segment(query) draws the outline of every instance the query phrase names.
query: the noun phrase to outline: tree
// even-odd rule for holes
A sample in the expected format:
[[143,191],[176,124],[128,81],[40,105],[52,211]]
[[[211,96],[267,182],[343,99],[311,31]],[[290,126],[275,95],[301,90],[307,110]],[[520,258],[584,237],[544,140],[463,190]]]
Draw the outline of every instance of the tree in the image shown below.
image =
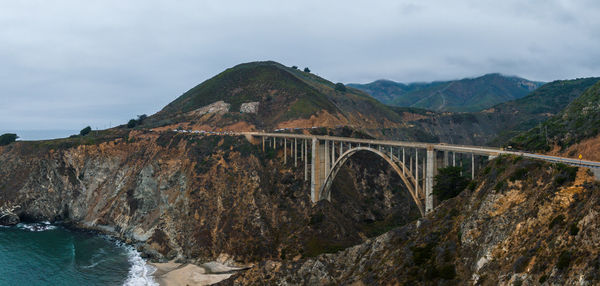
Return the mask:
[[147,117],[147,115],[145,114],[141,114],[143,115],[138,115],[137,125],[138,123],[138,125],[143,123],[143,122]]
[[6,133],[2,135],[0,135],[0,146],[8,145],[9,144],[16,141],[17,138],[19,138],[16,134],[12,133]]
[[293,69],[298,69],[298,67],[294,65],[295,66],[290,67]]
[[84,136],[90,133],[91,131],[92,130],[90,126],[88,126],[86,127],[80,131],[80,135],[83,136]]
[[138,122],[136,121],[138,120],[132,119],[127,123],[127,127],[130,128],[134,128],[137,124]]
[[307,67],[305,67],[304,70],[304,72],[310,73],[312,71]]
[[340,82],[339,82],[335,84],[335,90],[337,91],[346,92],[347,89],[346,88],[344,84]]
[[469,179],[461,175],[461,167],[457,167],[449,166],[450,167],[442,168],[438,169],[438,175],[435,176],[435,183],[433,187],[433,194],[441,201],[449,199],[455,197],[467,187],[470,181]]

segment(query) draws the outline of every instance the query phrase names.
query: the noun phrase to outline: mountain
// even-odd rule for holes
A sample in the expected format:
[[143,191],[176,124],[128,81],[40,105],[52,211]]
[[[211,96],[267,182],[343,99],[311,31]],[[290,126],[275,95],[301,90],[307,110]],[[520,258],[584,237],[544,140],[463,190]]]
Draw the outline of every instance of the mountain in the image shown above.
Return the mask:
[[417,83],[405,84],[382,80],[367,84],[349,84],[349,86],[365,91],[383,103],[390,105],[408,107],[415,107],[438,111],[472,112],[491,107],[496,104],[523,97],[544,83],[531,81],[519,77],[507,76],[495,73],[475,78],[467,78],[459,80],[424,83]]
[[545,84],[523,98],[499,104],[485,111],[487,113],[495,113],[511,115],[504,123],[503,129],[495,140],[497,143],[504,142],[522,132],[530,129],[563,110],[567,105],[580,96],[589,88],[600,80],[600,77],[591,77],[571,80],[561,80],[555,81]]
[[270,62],[254,62],[237,65],[194,87],[173,101],[156,114],[148,118],[147,126],[156,127],[162,126],[170,128],[180,126],[184,127],[208,129],[220,128],[232,130],[249,130],[291,127],[301,127],[351,125],[376,128],[400,122],[401,118],[396,113],[367,94],[356,89],[339,86],[313,74],[284,66],[278,63]]
[[525,97],[496,105],[491,108],[478,112],[457,113],[447,112],[438,112],[408,107],[393,107],[395,111],[402,115],[406,123],[400,127],[384,130],[385,134],[392,138],[400,138],[408,140],[407,136],[414,137],[421,141],[479,145],[491,145],[498,146],[503,145],[511,138],[522,132],[526,131],[561,111],[572,101],[597,82],[600,78],[586,78],[582,79],[553,81],[544,85]]
[[599,160],[600,156],[597,151],[600,149],[600,140],[599,136],[600,130],[600,81],[589,88],[580,96],[573,100],[564,110],[537,126],[513,138],[509,143],[516,147],[528,150],[546,151],[551,151],[572,156],[583,153],[587,159]]

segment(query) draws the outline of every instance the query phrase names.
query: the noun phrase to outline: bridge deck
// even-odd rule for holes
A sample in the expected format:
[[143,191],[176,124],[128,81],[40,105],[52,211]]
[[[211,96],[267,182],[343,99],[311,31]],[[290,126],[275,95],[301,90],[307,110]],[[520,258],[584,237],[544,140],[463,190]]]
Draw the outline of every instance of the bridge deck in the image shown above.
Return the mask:
[[291,138],[311,140],[315,138],[319,140],[324,140],[360,144],[368,144],[386,146],[411,148],[432,149],[440,151],[447,151],[463,153],[471,153],[477,155],[495,156],[503,154],[517,155],[532,158],[553,162],[558,162],[567,164],[587,167],[592,168],[600,168],[600,162],[553,156],[525,152],[504,150],[499,148],[475,146],[447,144],[443,143],[429,143],[371,139],[352,138],[321,135],[307,135],[301,134],[279,133],[245,132],[234,133],[234,134],[245,135],[249,135],[261,137]]

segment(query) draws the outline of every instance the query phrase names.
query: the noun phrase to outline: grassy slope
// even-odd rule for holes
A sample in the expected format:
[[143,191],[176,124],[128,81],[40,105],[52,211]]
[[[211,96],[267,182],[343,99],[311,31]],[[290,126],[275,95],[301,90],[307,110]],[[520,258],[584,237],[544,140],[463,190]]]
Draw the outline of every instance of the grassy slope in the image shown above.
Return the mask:
[[231,104],[230,116],[237,116],[241,118],[238,113],[241,103],[255,101],[260,102],[259,112],[253,118],[242,118],[262,126],[271,127],[280,122],[302,118],[308,118],[323,110],[334,115],[349,116],[358,113],[382,120],[400,121],[399,116],[387,107],[363,92],[349,87],[345,92],[335,90],[335,84],[313,74],[290,68],[274,62],[253,62],[238,65],[227,70],[193,88],[179,97],[154,116],[148,121],[153,125],[161,125],[170,124],[181,119],[184,113],[188,112],[221,100]]
[[530,129],[542,122],[548,119],[548,117],[557,114],[576,98],[580,96],[587,89],[600,80],[600,78],[595,77],[593,78],[587,78],[571,80],[561,80],[548,83],[523,98],[499,104],[493,107],[493,112],[504,114],[510,114],[510,120],[505,121],[506,127],[498,135],[494,142],[498,144],[502,144],[520,133]]
[[519,148],[530,150],[535,150],[548,151],[555,145],[559,145],[562,149],[585,139],[597,136],[600,131],[600,82],[597,82],[580,96],[574,100],[561,112],[534,128],[513,138],[509,143]]

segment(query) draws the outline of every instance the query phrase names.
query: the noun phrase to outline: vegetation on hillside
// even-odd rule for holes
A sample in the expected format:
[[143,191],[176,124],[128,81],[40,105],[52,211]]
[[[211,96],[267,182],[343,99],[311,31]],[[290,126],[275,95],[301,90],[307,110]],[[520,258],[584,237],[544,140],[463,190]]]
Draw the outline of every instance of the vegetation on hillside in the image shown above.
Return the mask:
[[600,131],[600,81],[588,89],[580,96],[571,102],[563,111],[535,127],[511,139],[508,144],[520,149],[540,151],[549,151],[555,144],[563,149],[585,139],[597,136]]
[[[182,95],[169,104],[158,113],[149,117],[146,126],[152,127],[176,124],[180,122],[196,122],[210,120],[210,125],[217,125],[224,126],[243,121],[262,129],[270,129],[285,121],[311,118],[311,116],[327,113],[339,119],[341,123],[351,118],[363,120],[377,121],[400,122],[401,118],[389,108],[362,91],[347,87],[340,83],[336,84],[311,73],[300,69],[287,67],[275,62],[254,62],[237,65],[198,85]],[[219,116],[208,115],[202,119],[202,114],[196,115],[191,112],[220,101],[228,104],[228,112],[224,109]],[[258,112],[253,114],[247,113],[241,113],[241,105],[250,102],[258,103]]]
[[439,201],[447,200],[456,196],[461,192],[469,185],[470,181],[468,178],[462,175],[462,167],[456,166],[451,166],[447,167],[438,169],[438,174],[434,177],[435,183],[433,187],[433,193]]
[[580,96],[586,90],[600,80],[598,77],[597,77],[570,80],[560,80],[547,83],[523,98],[499,104],[493,107],[494,113],[511,115],[511,119],[505,121],[506,127],[498,135],[494,141],[499,145],[522,132],[531,129],[541,122],[546,120],[551,116],[557,114],[576,98]]
[[80,135],[83,136],[84,136],[90,133],[92,129],[90,128],[92,127],[88,126],[84,128],[80,131]]
[[12,133],[6,133],[1,135],[0,136],[0,146],[4,146],[16,141],[16,140],[18,137],[16,134]]
[[468,78],[459,80],[439,82],[403,84],[390,81],[378,81],[364,85],[354,84],[350,86],[366,91],[379,100],[389,105],[424,108],[425,109],[441,111],[472,112],[482,110],[496,104],[523,97],[543,84],[542,83],[529,81],[521,78],[505,76],[498,74],[490,74],[475,78]]

